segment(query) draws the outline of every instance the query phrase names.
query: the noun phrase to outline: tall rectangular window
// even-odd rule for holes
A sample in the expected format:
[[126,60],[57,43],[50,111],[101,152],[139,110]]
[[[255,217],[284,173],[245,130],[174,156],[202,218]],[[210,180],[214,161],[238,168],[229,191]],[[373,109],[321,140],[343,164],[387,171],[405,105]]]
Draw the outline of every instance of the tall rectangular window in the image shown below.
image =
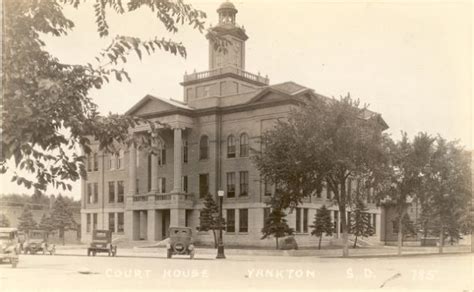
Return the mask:
[[165,165],[166,163],[166,147],[165,149],[163,145],[162,147],[159,151],[158,160],[158,164],[161,165]]
[[264,208],[263,211],[263,226],[265,226],[265,223],[267,219],[268,218],[271,211],[271,209],[269,208]]
[[239,209],[239,232],[246,233],[248,232],[248,209]]
[[117,202],[121,203],[124,202],[124,181],[117,181]]
[[93,158],[94,167],[94,171],[98,171],[99,162],[98,161],[98,154],[96,153],[94,153]]
[[272,196],[272,186],[267,179],[264,179],[264,196]]
[[227,141],[227,157],[230,158],[235,158],[236,156],[236,150],[235,139],[233,135],[229,135]]
[[296,208],[296,213],[295,230],[298,233],[302,232],[301,231],[301,208]]
[[226,224],[227,222],[226,228],[226,232],[235,232],[235,209],[227,209],[226,212]]
[[115,213],[108,213],[108,217],[109,229],[111,232],[115,232]]
[[115,168],[115,154],[113,153],[111,153],[108,158],[109,158],[109,169],[112,170]]
[[115,202],[115,183],[113,181],[109,181],[111,182],[108,182],[108,188],[109,200],[108,198],[109,203],[111,203]]
[[94,203],[98,203],[98,183],[94,183],[93,185],[94,193],[94,197],[93,199]]
[[94,203],[93,202],[93,194],[92,183],[87,183],[87,202],[90,204]]
[[242,171],[239,173],[240,185],[240,191],[239,195],[242,196],[247,196],[248,194],[248,182],[249,180],[248,171]]
[[303,211],[303,231],[304,233],[308,233],[308,208],[304,208]]
[[183,176],[182,179],[182,190],[184,193],[188,193],[188,176]]
[[140,182],[138,178],[136,180],[136,191],[135,189],[136,193],[136,194],[140,194],[140,191],[139,193],[140,190],[140,186],[139,188],[140,184],[139,185]]
[[123,165],[124,151],[122,150],[120,150],[117,155],[117,164],[116,168],[119,169],[123,169]]
[[199,194],[200,198],[204,198],[209,192],[209,174],[200,174],[199,177]]
[[86,232],[91,232],[91,214],[89,213],[87,214],[86,215]]
[[97,229],[98,219],[97,213],[93,213],[92,221],[93,221],[92,225],[93,229],[91,230],[95,230]]
[[183,163],[188,163],[188,143],[186,139],[184,142],[183,140]]
[[158,184],[159,182],[158,186],[159,188],[158,192],[161,193],[166,193],[166,178],[162,177],[158,179]]
[[333,211],[334,213],[333,212],[334,218],[334,233],[337,233],[337,229],[339,221],[338,215],[338,211]]
[[226,179],[227,185],[227,197],[231,198],[235,197],[235,172],[230,172],[228,173],[227,174],[227,181]]
[[119,212],[118,214],[117,212],[117,232],[119,233],[123,233],[124,231],[124,214],[123,212]]
[[92,154],[88,154],[87,157],[87,171],[90,172],[92,171],[93,165],[93,159]]

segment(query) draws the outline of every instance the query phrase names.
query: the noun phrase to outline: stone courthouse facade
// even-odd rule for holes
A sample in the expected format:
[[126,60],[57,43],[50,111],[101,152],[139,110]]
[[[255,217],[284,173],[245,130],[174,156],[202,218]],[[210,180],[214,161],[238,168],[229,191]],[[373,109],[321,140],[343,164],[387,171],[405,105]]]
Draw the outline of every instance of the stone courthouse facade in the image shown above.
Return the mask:
[[[228,224],[223,239],[228,245],[274,245],[274,239],[260,240],[265,216],[270,212],[267,203],[275,189],[263,181],[251,159],[251,149],[260,150],[260,137],[264,131],[272,127],[275,121],[286,116],[291,108],[298,104],[298,100],[318,96],[312,89],[290,82],[271,85],[267,77],[245,71],[245,44],[248,38],[244,28],[236,24],[237,10],[231,2],[225,2],[218,9],[219,23],[211,29],[231,41],[226,53],[215,51],[213,42],[209,40],[209,70],[185,75],[183,82],[183,101],[164,99],[147,95],[129,110],[126,114],[163,122],[171,126],[162,130],[159,155],[149,155],[134,148],[124,148],[115,154],[103,153],[94,145],[96,151],[90,155],[88,162],[88,178],[83,183],[81,221],[83,240],[88,241],[94,228],[113,230],[116,236],[123,236],[130,240],[158,241],[166,238],[168,226],[190,226],[195,230],[199,223],[200,211],[203,207],[203,197],[208,193],[216,196],[218,190],[225,190],[223,213]],[[301,245],[314,245],[317,238],[309,236],[316,209],[325,204],[331,211],[331,215],[338,232],[334,237],[324,239],[325,243],[338,239],[340,228],[337,206],[332,203],[331,193],[324,191],[321,195],[308,198],[303,205],[288,214],[289,225],[295,229],[297,242]],[[382,230],[381,212],[369,198],[370,218],[376,230],[375,239],[379,240]],[[205,243],[213,242],[211,232],[195,232],[195,241]],[[131,132],[147,131],[145,127],[136,127]]]

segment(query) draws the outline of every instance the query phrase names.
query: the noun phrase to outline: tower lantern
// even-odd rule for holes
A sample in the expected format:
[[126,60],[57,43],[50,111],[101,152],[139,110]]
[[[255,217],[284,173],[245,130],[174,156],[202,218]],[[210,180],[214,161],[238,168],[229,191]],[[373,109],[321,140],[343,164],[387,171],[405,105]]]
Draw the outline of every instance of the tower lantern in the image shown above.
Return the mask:
[[229,25],[227,24],[235,25],[236,15],[238,11],[232,3],[228,1],[224,2],[224,4],[223,2],[217,10],[219,17],[219,24],[222,25]]

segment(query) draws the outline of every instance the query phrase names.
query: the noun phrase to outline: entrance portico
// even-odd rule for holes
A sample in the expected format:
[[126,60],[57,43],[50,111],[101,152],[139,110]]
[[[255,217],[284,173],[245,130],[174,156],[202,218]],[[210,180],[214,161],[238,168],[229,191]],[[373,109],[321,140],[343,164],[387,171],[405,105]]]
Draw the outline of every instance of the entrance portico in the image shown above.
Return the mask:
[[[136,146],[132,144],[129,148],[128,191],[125,207],[126,217],[133,221],[125,226],[125,233],[135,240],[145,239],[148,240],[161,240],[166,234],[169,226],[185,226],[186,222],[186,209],[193,209],[193,195],[184,193],[182,188],[183,152],[183,132],[187,129],[192,129],[192,119],[186,116],[177,114],[160,119],[159,122],[167,125],[171,129],[165,128],[161,131],[172,131],[173,137],[173,156],[172,187],[170,192],[162,192],[159,181],[164,174],[160,173],[159,158],[156,154],[150,156],[150,191],[137,193],[137,179],[141,179],[137,175],[137,151]],[[147,130],[145,127],[136,127],[132,132],[139,132]]]

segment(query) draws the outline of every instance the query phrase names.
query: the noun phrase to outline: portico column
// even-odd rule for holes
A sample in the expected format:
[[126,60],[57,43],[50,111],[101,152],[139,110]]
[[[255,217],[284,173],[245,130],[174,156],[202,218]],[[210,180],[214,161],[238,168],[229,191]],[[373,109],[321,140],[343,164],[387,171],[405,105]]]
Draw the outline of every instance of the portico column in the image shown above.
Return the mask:
[[134,144],[131,144],[129,148],[129,190],[128,190],[130,195],[135,195],[136,193],[136,174],[137,162],[136,149]]
[[178,193],[182,191],[181,187],[182,167],[182,129],[180,128],[175,128],[174,131],[174,172],[173,187],[173,191],[171,192]]
[[[158,192],[158,155],[156,154],[151,154],[151,192],[155,192],[154,193]],[[152,145],[156,147],[156,143],[152,143],[154,144]]]

